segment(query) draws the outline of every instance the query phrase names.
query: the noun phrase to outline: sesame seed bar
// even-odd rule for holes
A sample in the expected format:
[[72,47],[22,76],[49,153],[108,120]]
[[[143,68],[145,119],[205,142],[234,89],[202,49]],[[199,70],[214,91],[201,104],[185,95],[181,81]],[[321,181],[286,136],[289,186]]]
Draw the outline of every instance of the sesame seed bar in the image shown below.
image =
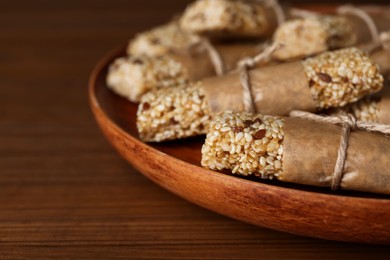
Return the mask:
[[361,121],[378,123],[379,121],[378,117],[379,111],[379,105],[380,99],[369,96],[347,106],[342,109],[343,110],[354,115],[355,116],[357,120]]
[[331,16],[315,16],[287,21],[280,25],[273,36],[273,41],[283,43],[283,47],[275,51],[272,56],[278,60],[288,60],[310,56],[319,53],[329,50],[348,47],[356,44],[356,36],[350,22],[345,17]]
[[340,144],[342,126],[312,121],[299,118],[284,118],[254,114],[244,112],[238,113],[227,111],[216,116],[210,123],[205,142],[201,150],[202,154],[201,165],[206,168],[218,171],[230,171],[234,174],[242,176],[252,176],[262,179],[275,179],[287,182],[324,187],[334,187],[343,189],[377,193],[390,194],[390,187],[387,182],[390,178],[390,172],[388,168],[388,155],[390,151],[390,139],[386,135],[358,130],[350,131],[348,138],[348,146],[347,155],[340,179],[340,182],[334,185],[334,172]]
[[283,156],[284,120],[278,117],[266,116],[244,113],[225,112],[217,115],[210,124],[205,143],[202,148],[202,166],[214,170],[222,170],[226,169],[231,170],[233,174],[238,174],[244,176],[253,175],[265,179],[271,179],[279,176],[282,172]]
[[188,83],[188,73],[185,67],[180,63],[167,57],[160,57],[152,58],[144,56],[138,57],[127,57],[119,58],[110,66],[106,81],[107,81],[107,86],[116,93],[134,102],[138,102],[143,94],[151,89],[172,86],[179,86]]
[[314,99],[318,107],[324,109],[331,107],[340,107],[356,101],[366,95],[379,91],[383,86],[383,77],[379,71],[378,65],[371,60],[366,53],[356,48],[348,48],[346,49],[324,53],[312,58],[306,59],[303,63],[306,75],[309,81],[310,89]]
[[[112,90],[134,102],[139,102],[141,95],[152,89],[170,86],[178,86],[207,77],[215,75],[218,71],[210,56],[205,46],[199,45],[184,52],[171,53],[163,56],[152,57],[150,56],[132,56],[125,58],[119,58],[110,67],[107,78],[107,84]],[[215,45],[215,49],[218,53],[220,57],[222,65],[222,72],[229,71],[235,68],[238,61],[245,57],[252,55],[259,52],[263,46],[254,41],[250,43],[242,43],[220,44]]]
[[187,7],[180,21],[180,24],[183,29],[189,32],[216,38],[243,37],[259,37],[270,36],[273,32],[277,25],[274,21],[270,21],[269,16],[273,14],[271,9],[266,9],[265,4],[259,1],[241,1],[219,0],[198,0]]
[[[363,60],[361,51],[349,60],[346,57],[350,50],[343,50],[330,57],[325,54],[314,58],[302,65],[302,62],[287,63],[271,67],[259,68],[249,71],[254,99],[257,111],[274,115],[287,115],[292,110],[305,110],[313,112],[317,110],[329,107],[339,107],[355,101],[364,95],[380,90],[383,80],[377,71],[373,76],[367,71],[363,73],[366,63],[357,64],[356,56]],[[212,116],[224,110],[244,111],[242,92],[243,88],[240,79],[241,74],[237,72],[218,77],[209,78],[195,84],[189,84],[191,87],[168,88],[151,91],[141,99],[138,112],[138,128],[142,141],[162,141],[188,137],[205,133],[209,121]],[[348,64],[353,63],[358,80],[349,84],[347,80],[340,81],[333,73],[338,73],[338,69],[341,64],[340,59]],[[340,91],[347,93],[340,96]]]
[[333,109],[324,112],[327,114],[336,115],[343,111],[351,114],[355,116],[357,120],[362,121],[375,123],[386,124],[390,124],[390,114],[387,112],[390,111],[390,90],[389,86],[385,86],[385,87],[381,92],[371,95],[367,96],[356,102],[348,105],[344,107],[337,109]]
[[183,138],[207,133],[205,132],[211,118],[207,105],[203,91],[197,84],[193,85],[158,89],[147,93],[142,98],[137,111],[137,127],[141,140],[151,142],[158,142]]
[[199,36],[185,31],[180,28],[178,22],[174,21],[164,25],[157,27],[153,29],[139,34],[132,40],[130,42],[127,48],[128,55],[141,56],[149,56],[151,57],[162,56],[178,50],[184,50],[200,42]]

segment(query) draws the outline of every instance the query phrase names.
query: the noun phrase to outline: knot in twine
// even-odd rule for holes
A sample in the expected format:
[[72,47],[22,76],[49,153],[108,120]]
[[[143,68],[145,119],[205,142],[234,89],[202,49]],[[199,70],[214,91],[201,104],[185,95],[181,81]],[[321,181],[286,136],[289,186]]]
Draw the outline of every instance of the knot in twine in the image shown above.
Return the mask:
[[273,53],[280,48],[284,46],[284,44],[279,42],[275,42],[267,47],[260,53],[254,57],[246,58],[238,62],[238,70],[241,70],[240,79],[243,89],[243,102],[245,111],[249,112],[254,113],[256,112],[256,108],[254,102],[252,91],[251,83],[250,81],[249,70],[255,67],[257,64],[270,58]]
[[358,121],[353,115],[349,114],[341,114],[337,117],[329,116],[322,116],[313,114],[308,112],[298,111],[293,111],[290,113],[290,117],[301,118],[306,119],[317,122],[323,123],[327,123],[342,126],[342,133],[336,162],[333,174],[332,176],[331,187],[332,190],[337,190],[340,186],[343,175],[344,168],[347,156],[347,152],[349,137],[350,132],[356,129],[371,132],[377,132],[385,134],[390,134],[390,125],[388,125]]
[[375,24],[375,23],[372,18],[367,12],[362,9],[352,5],[342,5],[344,6],[340,6],[337,10],[337,13],[341,15],[349,15],[347,14],[353,15],[363,20],[366,24],[369,30],[371,35],[374,42],[378,42],[379,40],[379,33],[378,29]]

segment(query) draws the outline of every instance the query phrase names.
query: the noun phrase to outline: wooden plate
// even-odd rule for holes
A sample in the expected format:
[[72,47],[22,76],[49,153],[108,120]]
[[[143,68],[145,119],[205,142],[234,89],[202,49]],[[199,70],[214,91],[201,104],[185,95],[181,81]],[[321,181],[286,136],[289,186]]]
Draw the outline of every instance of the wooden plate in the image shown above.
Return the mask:
[[110,142],[126,160],[151,180],[168,190],[196,204],[229,217],[259,226],[301,235],[332,240],[372,243],[390,244],[390,197],[377,195],[341,191],[336,193],[330,192],[326,189],[308,187],[277,182],[259,182],[230,175],[211,171],[200,167],[200,150],[204,140],[204,136],[159,144],[145,144],[138,139],[136,125],[135,126],[137,105],[130,102],[114,94],[106,88],[105,79],[108,66],[115,58],[124,55],[124,47],[114,51],[101,60],[92,72],[89,84],[89,95],[91,108],[99,125]]

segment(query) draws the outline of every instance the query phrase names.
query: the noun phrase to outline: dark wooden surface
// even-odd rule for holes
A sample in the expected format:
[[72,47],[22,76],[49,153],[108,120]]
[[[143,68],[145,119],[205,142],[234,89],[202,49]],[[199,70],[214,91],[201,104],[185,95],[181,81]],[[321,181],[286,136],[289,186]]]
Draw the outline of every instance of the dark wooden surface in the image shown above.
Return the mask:
[[86,259],[137,258],[197,259],[202,258],[269,258],[292,259],[334,258],[373,259],[390,257],[390,247],[341,243],[301,237],[260,228],[232,220],[203,209],[173,195],[152,183],[121,159],[100,133],[89,109],[87,97],[87,83],[89,74],[95,64],[107,51],[123,43],[135,33],[161,23],[182,9],[187,1],[174,0],[158,1],[147,0],[139,1],[122,0],[108,1],[0,1],[0,259],[82,258]]

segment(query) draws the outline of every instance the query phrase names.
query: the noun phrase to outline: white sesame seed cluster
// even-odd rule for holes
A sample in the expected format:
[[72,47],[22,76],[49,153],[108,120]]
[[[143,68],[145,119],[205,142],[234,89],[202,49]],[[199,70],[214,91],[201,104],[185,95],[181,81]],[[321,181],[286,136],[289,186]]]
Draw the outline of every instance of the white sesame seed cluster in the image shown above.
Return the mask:
[[119,58],[110,66],[107,78],[107,83],[108,87],[118,94],[134,102],[138,102],[143,94],[152,89],[165,87],[182,85],[188,83],[188,73],[186,68],[181,64],[168,57],[161,57],[151,58],[144,56],[138,57],[131,56],[127,57]]
[[287,21],[279,26],[274,35],[274,42],[278,42],[283,43],[283,47],[274,52],[273,57],[279,60],[287,60],[309,56],[329,50],[339,48],[347,47],[356,44],[356,37],[350,24],[345,18],[333,16],[315,16]]
[[378,117],[379,111],[379,102],[380,102],[379,98],[375,98],[370,96],[365,98],[364,98],[355,103],[351,104],[345,108],[346,111],[353,114],[356,118],[357,120],[361,121],[378,123],[379,121]]
[[261,4],[255,2],[245,1],[213,0],[199,0],[188,6],[181,19],[181,26],[184,30],[195,33],[212,36],[220,36],[219,34],[224,35],[244,37],[253,37],[262,36],[267,26],[267,22],[265,16],[265,11]]
[[312,95],[317,104],[318,108],[340,107],[353,102],[369,94],[379,91],[383,86],[383,78],[379,71],[378,66],[362,51],[355,48],[347,48],[340,50],[331,52],[327,52],[306,60],[302,62],[309,84]]
[[200,39],[197,35],[181,30],[177,22],[171,22],[171,23],[157,27],[151,30],[137,35],[129,44],[126,52],[130,55],[140,56],[143,55],[152,57],[161,56],[169,53],[175,50],[182,50],[186,49],[200,41]]
[[252,175],[265,179],[278,178],[282,173],[283,158],[284,120],[278,117],[257,115],[244,112],[240,113],[236,113],[228,111],[217,115],[210,123],[205,143],[202,148],[202,166],[214,170],[232,170],[232,173],[245,176]]
[[140,138],[144,141],[151,142],[158,142],[177,139],[204,134],[211,119],[206,100],[203,91],[197,84],[189,86],[185,86],[166,88],[150,91],[142,97],[137,114],[137,126]]

